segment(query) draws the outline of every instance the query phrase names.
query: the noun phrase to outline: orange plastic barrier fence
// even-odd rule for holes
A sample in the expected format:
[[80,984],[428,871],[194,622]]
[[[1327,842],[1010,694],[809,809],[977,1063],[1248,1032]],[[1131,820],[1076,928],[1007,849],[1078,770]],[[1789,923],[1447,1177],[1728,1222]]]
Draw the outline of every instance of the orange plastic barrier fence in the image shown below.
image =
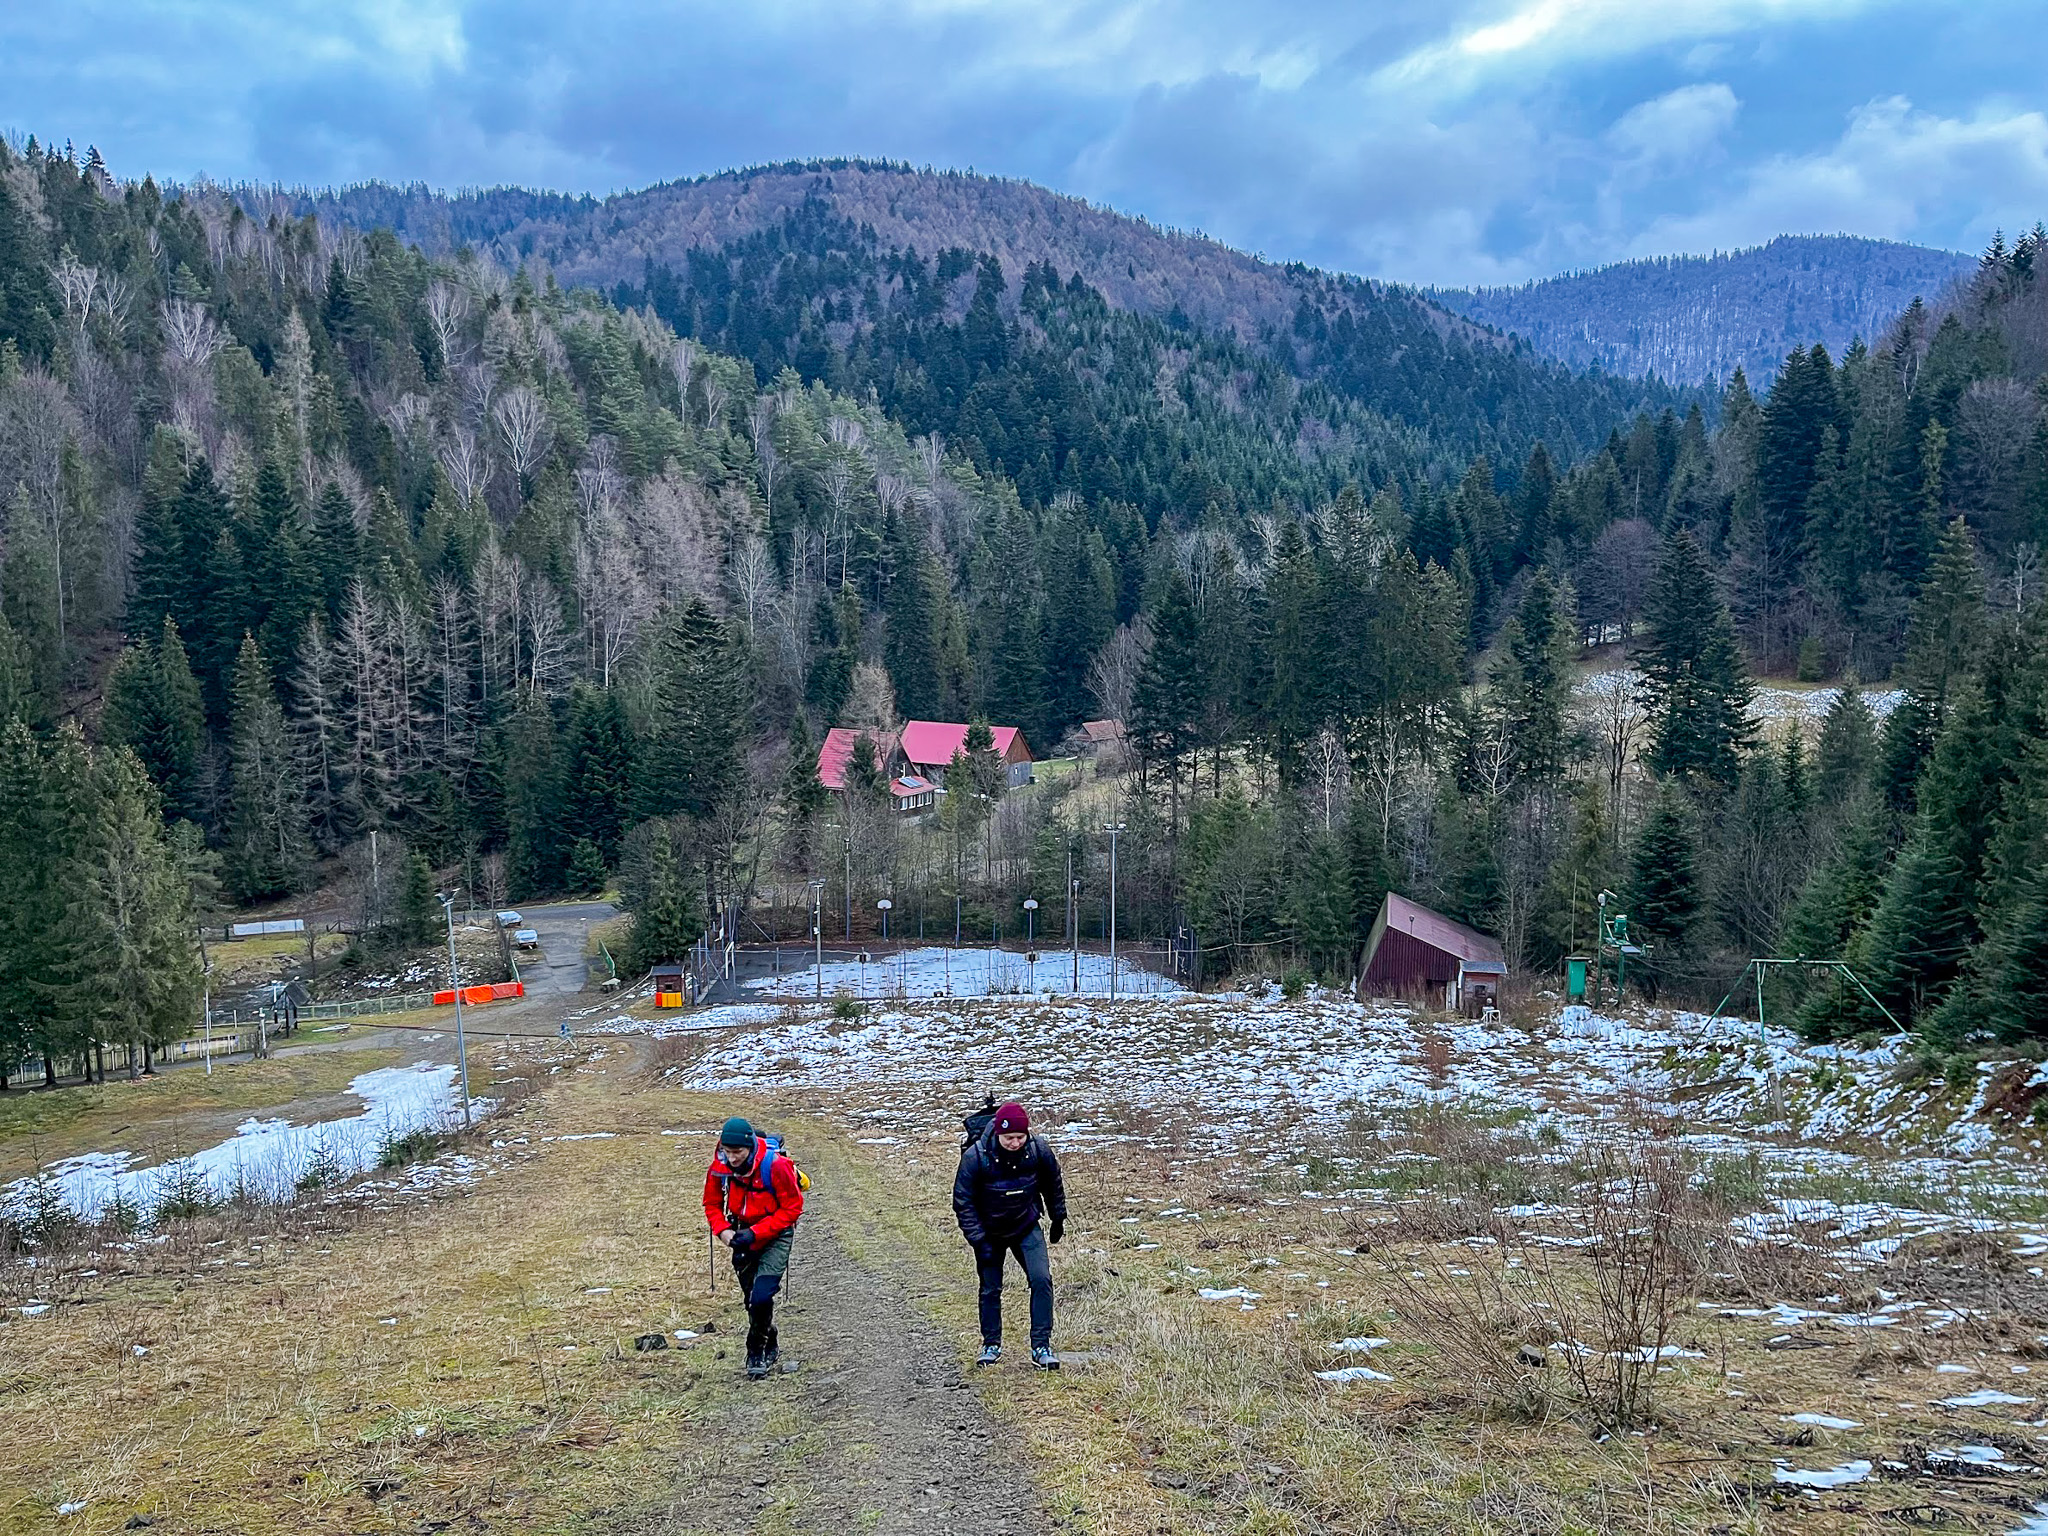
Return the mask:
[[[461,991],[461,999],[466,1005],[477,1006],[500,1000],[525,996],[525,989],[522,981],[465,987]],[[456,994],[451,988],[433,993],[432,1001],[435,1006],[448,1006],[454,1003]]]

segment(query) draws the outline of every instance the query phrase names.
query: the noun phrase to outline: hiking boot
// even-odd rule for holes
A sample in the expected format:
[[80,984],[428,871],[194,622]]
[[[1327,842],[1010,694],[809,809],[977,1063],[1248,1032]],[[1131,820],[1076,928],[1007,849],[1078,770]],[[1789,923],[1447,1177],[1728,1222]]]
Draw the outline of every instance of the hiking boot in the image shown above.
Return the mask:
[[985,1344],[981,1350],[975,1363],[978,1366],[990,1366],[1000,1362],[1003,1347],[999,1344]]
[[1049,1346],[1040,1346],[1032,1348],[1031,1355],[1032,1363],[1037,1367],[1044,1370],[1053,1371],[1060,1369],[1060,1359]]
[[750,1348],[747,1353],[746,1368],[746,1375],[749,1380],[765,1379],[769,1373],[769,1364],[765,1353],[757,1348]]
[[768,1332],[762,1356],[765,1370],[772,1370],[779,1362],[779,1335],[777,1329],[771,1328]]

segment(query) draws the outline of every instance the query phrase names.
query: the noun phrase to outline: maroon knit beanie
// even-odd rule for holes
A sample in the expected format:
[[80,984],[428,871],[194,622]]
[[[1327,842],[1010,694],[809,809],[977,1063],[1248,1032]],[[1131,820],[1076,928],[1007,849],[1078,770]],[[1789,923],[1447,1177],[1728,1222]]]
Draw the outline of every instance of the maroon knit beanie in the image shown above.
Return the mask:
[[1004,1104],[997,1110],[994,1125],[997,1134],[1028,1131],[1029,1123],[1028,1116],[1024,1108],[1016,1102],[1009,1102]]

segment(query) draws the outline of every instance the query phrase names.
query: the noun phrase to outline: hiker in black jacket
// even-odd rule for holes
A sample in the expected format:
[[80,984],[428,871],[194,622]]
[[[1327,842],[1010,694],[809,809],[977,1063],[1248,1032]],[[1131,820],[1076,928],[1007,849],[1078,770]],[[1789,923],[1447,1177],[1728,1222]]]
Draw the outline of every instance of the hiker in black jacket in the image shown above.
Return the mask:
[[1046,1235],[1039,1230],[1041,1210],[1049,1220],[1049,1242],[1060,1242],[1067,1214],[1061,1167],[1042,1137],[1030,1134],[1028,1117],[1022,1106],[1012,1101],[997,1108],[979,1139],[963,1149],[952,1199],[960,1228],[975,1253],[979,1279],[979,1310],[983,1347],[976,1363],[987,1366],[1001,1359],[1001,1304],[1006,1254],[1015,1255],[1029,1282],[1031,1356],[1034,1364],[1048,1371],[1059,1367],[1051,1346],[1053,1295]]

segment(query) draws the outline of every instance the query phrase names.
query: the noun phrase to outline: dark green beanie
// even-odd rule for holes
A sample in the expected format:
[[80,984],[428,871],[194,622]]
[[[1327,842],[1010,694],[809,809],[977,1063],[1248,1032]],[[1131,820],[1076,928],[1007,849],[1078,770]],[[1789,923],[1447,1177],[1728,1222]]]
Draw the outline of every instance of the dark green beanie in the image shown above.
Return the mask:
[[720,1133],[719,1142],[721,1146],[728,1146],[753,1148],[755,1140],[755,1134],[750,1124],[745,1118],[736,1116],[726,1121]]

